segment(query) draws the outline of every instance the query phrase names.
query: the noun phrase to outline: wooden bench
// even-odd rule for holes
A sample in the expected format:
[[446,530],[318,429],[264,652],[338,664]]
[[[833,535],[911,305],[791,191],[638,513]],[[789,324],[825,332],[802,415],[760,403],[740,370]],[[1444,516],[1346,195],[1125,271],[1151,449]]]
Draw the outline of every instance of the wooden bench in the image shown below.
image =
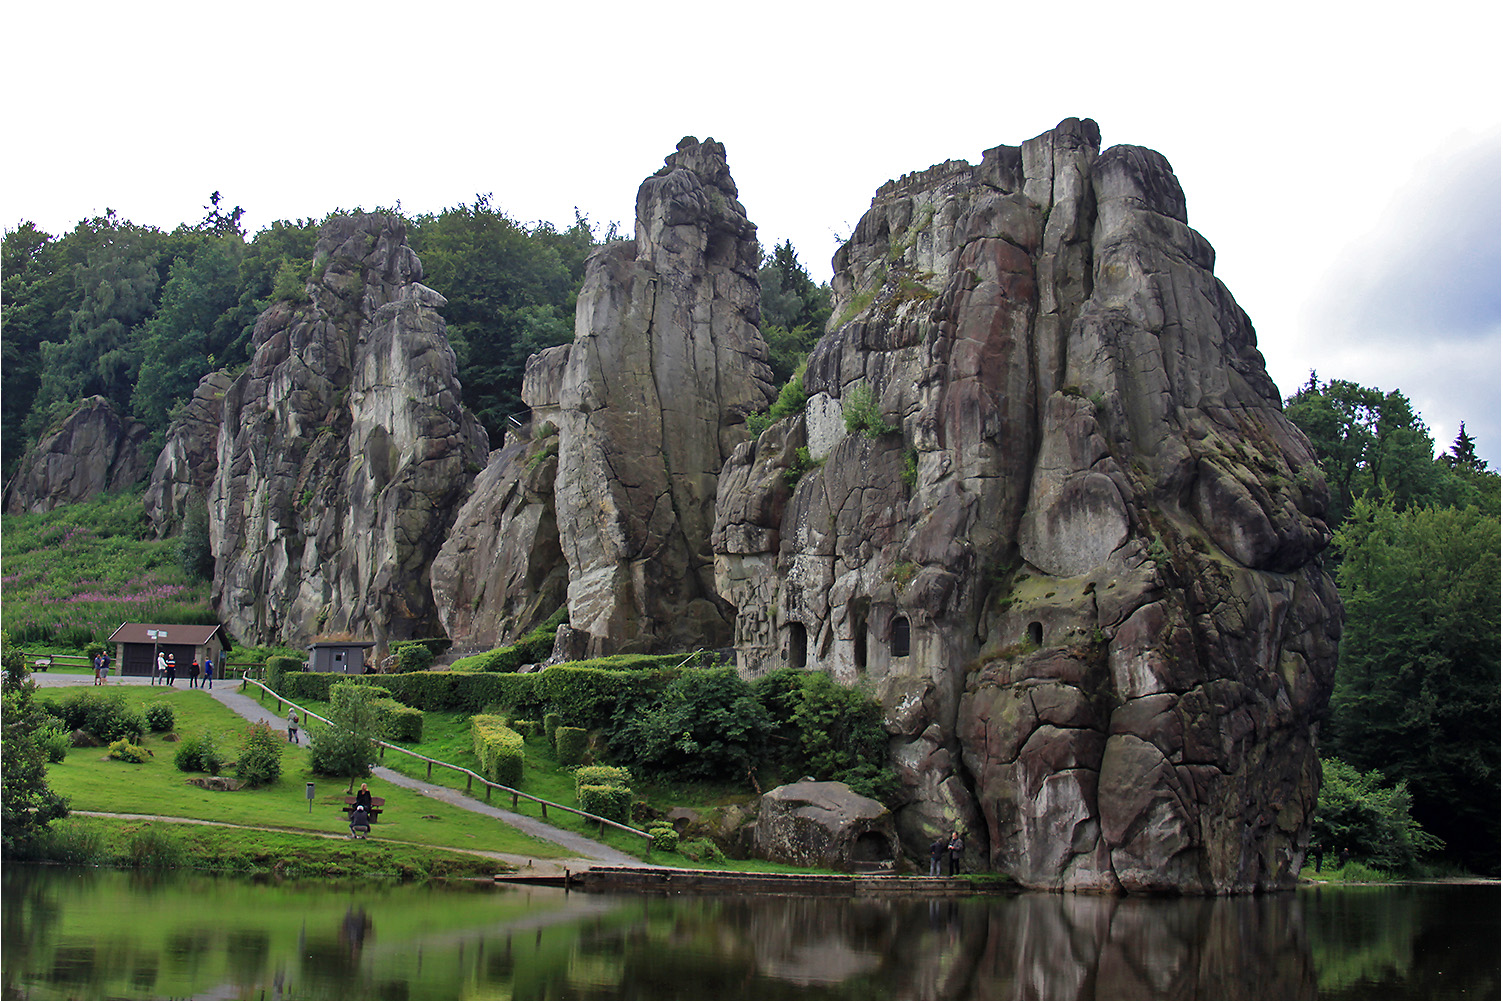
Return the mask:
[[[371,805],[368,811],[368,819],[372,825],[378,821],[380,813],[384,810],[385,798],[373,796],[371,800]],[[356,796],[346,794],[343,798],[344,803],[340,808],[347,817],[353,812],[356,802]]]

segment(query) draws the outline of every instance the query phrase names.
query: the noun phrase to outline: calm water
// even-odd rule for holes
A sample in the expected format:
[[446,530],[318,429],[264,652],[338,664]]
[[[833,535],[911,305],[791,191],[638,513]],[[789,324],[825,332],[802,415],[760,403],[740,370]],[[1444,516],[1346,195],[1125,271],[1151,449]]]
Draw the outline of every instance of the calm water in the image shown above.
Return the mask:
[[536,998],[576,999],[905,998],[1499,998],[1499,890],[1496,886],[1355,888],[1238,899],[1117,899],[1033,894],[957,901],[611,896],[485,886],[360,886],[82,871],[12,865],[3,874],[3,986],[5,998],[391,999]]

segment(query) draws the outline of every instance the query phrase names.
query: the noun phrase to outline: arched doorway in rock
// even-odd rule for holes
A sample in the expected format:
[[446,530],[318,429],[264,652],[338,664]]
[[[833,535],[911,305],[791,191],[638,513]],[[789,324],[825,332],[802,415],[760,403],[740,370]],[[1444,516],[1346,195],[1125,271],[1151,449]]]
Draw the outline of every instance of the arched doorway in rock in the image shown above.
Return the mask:
[[890,649],[892,657],[899,658],[909,656],[911,648],[911,637],[910,622],[906,616],[899,615],[894,617],[891,626],[891,640]]
[[878,863],[891,859],[892,855],[888,840],[880,833],[868,831],[858,836],[852,846],[851,859],[852,863]]
[[788,624],[788,639],[787,662],[791,668],[805,668],[807,664],[807,632],[803,623],[795,621]]

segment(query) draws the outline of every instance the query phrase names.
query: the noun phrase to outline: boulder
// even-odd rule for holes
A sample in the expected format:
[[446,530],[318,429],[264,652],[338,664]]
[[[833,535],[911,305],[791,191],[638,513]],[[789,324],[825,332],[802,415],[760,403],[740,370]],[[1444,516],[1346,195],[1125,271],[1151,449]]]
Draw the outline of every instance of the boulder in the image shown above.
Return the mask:
[[85,400],[23,456],[6,493],[5,511],[9,514],[42,513],[61,505],[86,501],[102,493],[130,487],[147,476],[149,461],[142,451],[149,434],[145,425],[129,417],[121,417],[103,396],[94,396]]
[[843,783],[802,781],[769,791],[759,800],[753,836],[753,854],[770,860],[801,866],[849,869],[856,863],[901,859],[892,815],[880,802],[854,793]]
[[402,220],[381,214],[334,216],[320,231],[304,300],[276,302],[256,319],[251,362],[224,393],[216,472],[209,498],[211,548],[216,558],[213,599],[226,628],[246,643],[304,644],[316,634],[347,634],[376,640],[378,660],[392,642],[441,632],[430,580],[433,561],[489,450],[484,430],[462,404],[454,354],[446,338],[442,295],[422,284],[422,265],[407,243]]
[[[1214,274],[1214,250],[1187,222],[1185,193],[1162,155],[1136,146],[1102,149],[1093,121],[1069,119],[1029,142],[985,150],[978,165],[953,160],[883,185],[834,262],[834,315],[805,369],[809,406],[734,452],[721,473],[714,534],[717,586],[734,607],[738,669],[749,678],[786,663],[821,670],[879,694],[904,795],[896,826],[908,854],[921,860],[935,832],[960,827],[984,864],[1041,889],[1234,892],[1291,887],[1313,812],[1319,773],[1314,737],[1332,685],[1341,608],[1320,556],[1328,540],[1325,486],[1309,442],[1285,417],[1246,316]],[[847,406],[871,401],[872,420],[854,433],[839,418]],[[805,444],[824,464],[797,464]]]

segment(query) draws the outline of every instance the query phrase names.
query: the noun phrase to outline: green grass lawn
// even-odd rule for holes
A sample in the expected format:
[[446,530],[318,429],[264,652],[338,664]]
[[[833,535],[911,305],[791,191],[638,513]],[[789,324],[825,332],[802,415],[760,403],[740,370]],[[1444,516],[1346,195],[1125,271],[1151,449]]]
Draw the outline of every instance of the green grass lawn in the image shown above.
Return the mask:
[[[284,746],[281,778],[271,785],[232,792],[209,792],[187,782],[194,775],[179,771],[172,762],[177,745],[162,734],[149,734],[143,745],[154,755],[148,763],[130,764],[107,759],[105,749],[72,748],[64,762],[48,766],[49,783],[79,810],[148,814],[343,834],[349,831],[340,807],[348,780],[313,776],[308,769],[306,746]],[[565,856],[563,848],[533,838],[488,817],[437,802],[412,791],[380,785],[376,793],[388,800],[371,838],[453,848],[488,850],[545,858]],[[176,734],[188,736],[207,730],[216,735],[226,756],[233,760],[248,723],[204,692],[158,688],[119,687],[132,705],[165,699],[176,708]],[[43,697],[61,700],[71,689],[45,690]],[[305,796],[305,783],[315,784],[315,798],[311,805]]]
[[[492,803],[526,816],[545,820],[551,825],[584,835],[656,865],[772,873],[822,873],[815,870],[759,860],[696,861],[676,852],[654,851],[645,855],[645,840],[606,826],[603,836],[598,824],[571,814],[552,810],[544,817],[541,806],[521,798],[513,809],[510,796],[499,791],[492,793]],[[444,712],[424,712],[424,741],[402,745],[413,752],[479,773],[481,768],[473,749],[469,715]],[[546,738],[525,738],[526,757],[520,791],[561,805],[578,807],[573,774],[560,765]],[[756,796],[752,789],[709,784],[675,785],[638,781],[633,788],[637,797],[645,799],[660,811],[675,807],[704,809]],[[387,750],[380,764],[414,778],[429,780],[427,763]],[[465,792],[468,778],[457,772],[434,766],[430,783]],[[277,711],[277,702],[254,687],[245,690],[269,710]],[[327,718],[330,709],[326,701],[305,701],[299,704]],[[484,791],[476,784],[470,795],[483,800]],[[634,828],[643,828],[645,823],[633,823]]]

